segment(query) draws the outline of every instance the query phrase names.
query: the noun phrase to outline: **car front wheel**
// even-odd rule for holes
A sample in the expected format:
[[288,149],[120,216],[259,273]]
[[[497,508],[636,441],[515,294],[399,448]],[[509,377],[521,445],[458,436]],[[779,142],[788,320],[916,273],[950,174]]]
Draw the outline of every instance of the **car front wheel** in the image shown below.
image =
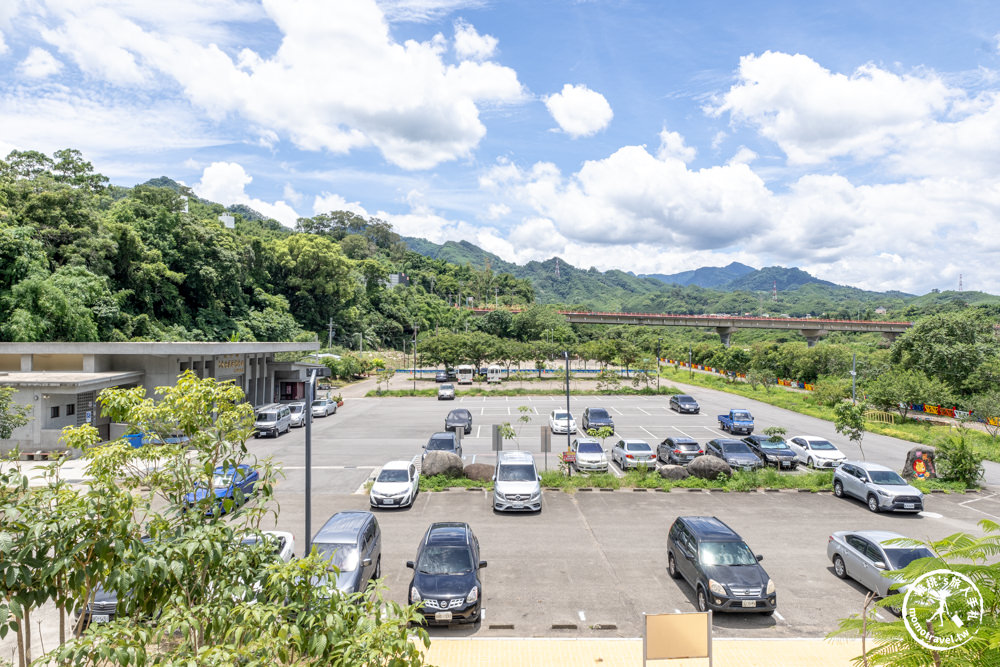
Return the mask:
[[874,513],[879,513],[880,509],[877,497],[873,494],[869,496],[867,502],[869,510]]
[[842,498],[844,494],[843,487],[842,483],[839,480],[834,482],[834,488],[833,486],[834,495],[839,498]]
[[837,577],[845,580],[847,578],[846,567],[845,563],[840,555],[835,555],[833,559],[834,570]]
[[810,456],[807,461],[807,467],[811,469],[815,467],[813,459]]
[[709,611],[708,603],[706,594],[704,589],[698,586],[697,593],[697,605],[698,611],[703,612]]

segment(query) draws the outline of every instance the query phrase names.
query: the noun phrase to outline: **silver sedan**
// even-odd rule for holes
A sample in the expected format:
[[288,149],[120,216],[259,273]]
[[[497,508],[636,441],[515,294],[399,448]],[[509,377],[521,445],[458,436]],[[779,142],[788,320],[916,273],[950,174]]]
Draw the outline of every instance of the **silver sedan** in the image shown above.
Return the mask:
[[[902,569],[911,562],[920,558],[933,557],[933,553],[926,547],[889,543],[895,540],[908,538],[895,532],[874,530],[840,531],[832,533],[828,541],[827,554],[833,564],[835,574],[842,579],[851,578],[867,588],[881,598],[897,592],[905,592],[905,587],[898,578],[886,575],[889,571]],[[899,607],[889,607],[890,611],[899,615]]]

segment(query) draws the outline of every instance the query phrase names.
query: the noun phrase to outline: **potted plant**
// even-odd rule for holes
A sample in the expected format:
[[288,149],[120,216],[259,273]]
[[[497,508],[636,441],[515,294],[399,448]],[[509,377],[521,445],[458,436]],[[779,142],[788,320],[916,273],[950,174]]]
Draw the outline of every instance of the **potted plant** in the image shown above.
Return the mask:
[[339,393],[331,398],[336,404],[338,407],[342,407],[344,403],[342,396]]

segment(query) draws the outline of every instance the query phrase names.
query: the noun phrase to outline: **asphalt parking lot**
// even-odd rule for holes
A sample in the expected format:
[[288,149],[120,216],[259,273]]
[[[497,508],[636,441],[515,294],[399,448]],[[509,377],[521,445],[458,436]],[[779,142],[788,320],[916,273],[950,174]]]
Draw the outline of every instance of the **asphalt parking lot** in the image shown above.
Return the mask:
[[[675,516],[693,514],[716,515],[740,533],[762,561],[778,588],[779,608],[774,617],[716,614],[715,631],[720,637],[821,637],[836,627],[838,619],[860,611],[865,593],[858,585],[835,578],[825,554],[829,533],[846,529],[888,529],[916,538],[937,539],[958,531],[976,531],[979,519],[1000,520],[1000,497],[989,490],[975,495],[931,495],[922,516],[871,514],[861,503],[837,499],[828,493],[762,492],[744,494],[679,490],[669,492],[544,491],[544,511],[535,515],[497,515],[492,512],[486,491],[421,493],[412,509],[377,512],[383,534],[383,573],[390,597],[405,604],[410,572],[403,563],[414,557],[419,540],[431,521],[467,521],[478,535],[488,567],[483,571],[486,616],[480,627],[433,628],[433,636],[639,637],[642,612],[694,611],[693,591],[686,584],[672,580],[666,570],[666,533]],[[566,405],[563,397],[490,397],[441,402],[425,398],[350,399],[337,414],[314,422],[312,532],[336,511],[369,508],[363,485],[387,460],[413,458],[431,433],[441,429],[446,412],[455,407],[468,407],[474,414],[473,432],[463,440],[466,461],[494,461],[490,446],[490,424],[510,421],[517,429],[520,405],[531,406],[531,422],[521,427],[518,440],[504,445],[534,452],[539,468],[545,464],[539,448],[539,431],[551,409]],[[698,391],[702,415],[679,415],[666,409],[666,399],[655,397],[573,397],[572,409],[577,418],[588,405],[607,407],[615,418],[617,436],[642,438],[654,445],[671,433],[689,435],[702,442],[719,435],[715,415],[731,407],[746,407],[748,402],[728,396],[723,404]],[[259,456],[273,456],[287,471],[275,494],[280,507],[275,526],[295,533],[301,553],[305,546],[303,429],[276,439],[251,441],[250,450]],[[785,426],[791,435],[802,433],[827,436],[851,457],[859,454],[825,422],[774,408],[752,406],[759,430],[771,425]],[[864,442],[868,458],[899,468],[911,444],[870,434]],[[549,454],[549,466],[556,467],[555,454]]]

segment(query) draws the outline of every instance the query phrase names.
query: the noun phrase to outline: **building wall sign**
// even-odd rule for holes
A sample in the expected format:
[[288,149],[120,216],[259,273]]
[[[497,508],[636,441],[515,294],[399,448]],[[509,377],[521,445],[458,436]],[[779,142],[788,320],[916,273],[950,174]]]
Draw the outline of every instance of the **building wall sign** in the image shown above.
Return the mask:
[[241,355],[225,355],[214,360],[217,372],[224,371],[223,375],[239,375],[245,373],[245,358]]

